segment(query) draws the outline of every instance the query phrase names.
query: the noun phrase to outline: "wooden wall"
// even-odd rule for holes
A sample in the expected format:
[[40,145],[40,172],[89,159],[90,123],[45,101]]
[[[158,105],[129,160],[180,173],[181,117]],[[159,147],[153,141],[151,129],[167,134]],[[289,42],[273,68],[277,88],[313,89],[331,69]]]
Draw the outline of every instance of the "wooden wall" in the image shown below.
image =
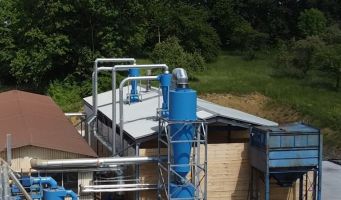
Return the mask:
[[[248,160],[248,143],[227,143],[223,144],[208,144],[208,200],[215,200],[221,199],[225,200],[247,200],[249,195],[250,175],[250,168]],[[271,180],[271,200],[298,200],[298,184],[296,184],[292,187],[286,188],[281,187],[276,184],[275,180]],[[157,164],[145,164],[140,167],[141,180],[146,183],[157,183],[158,177],[158,171]],[[259,199],[264,199],[264,181],[259,177],[257,180],[258,194]],[[156,199],[156,191],[145,191],[140,193],[142,199]],[[157,155],[157,149],[140,149],[140,156],[148,156]]]

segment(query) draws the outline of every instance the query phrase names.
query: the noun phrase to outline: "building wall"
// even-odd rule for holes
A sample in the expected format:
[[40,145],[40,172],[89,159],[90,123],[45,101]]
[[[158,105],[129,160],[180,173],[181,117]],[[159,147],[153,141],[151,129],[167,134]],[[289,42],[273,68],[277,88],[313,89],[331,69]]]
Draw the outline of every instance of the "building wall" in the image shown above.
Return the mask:
[[[248,199],[250,182],[250,166],[248,160],[248,143],[224,143],[220,144],[208,144],[208,199],[212,200],[216,199],[233,200],[243,200]],[[271,200],[298,200],[298,184],[296,184],[292,187],[286,188],[281,187],[276,184],[275,180],[271,180]],[[157,164],[144,164],[140,166],[140,175],[142,182],[156,184],[158,179],[158,171]],[[156,199],[156,191],[145,191],[140,193],[142,199]],[[139,154],[148,156],[157,155],[157,149],[141,149]],[[264,195],[263,190],[264,189],[262,180],[259,178],[257,183],[259,192],[258,196],[259,196],[261,200]]]
[[[67,159],[84,158],[88,157],[88,156],[62,151],[44,148],[32,146],[23,146],[25,147],[16,148],[12,150],[12,157],[11,168],[16,171],[26,173],[32,172],[36,171],[31,169],[30,161],[32,158],[47,159],[45,160],[54,159]],[[92,180],[93,176],[93,172],[78,172],[78,184],[89,185],[90,180]],[[94,198],[91,196],[85,195],[81,195],[79,200],[90,200]],[[6,161],[6,152],[2,151],[4,152],[0,152],[0,157]],[[79,192],[80,191],[74,191]]]

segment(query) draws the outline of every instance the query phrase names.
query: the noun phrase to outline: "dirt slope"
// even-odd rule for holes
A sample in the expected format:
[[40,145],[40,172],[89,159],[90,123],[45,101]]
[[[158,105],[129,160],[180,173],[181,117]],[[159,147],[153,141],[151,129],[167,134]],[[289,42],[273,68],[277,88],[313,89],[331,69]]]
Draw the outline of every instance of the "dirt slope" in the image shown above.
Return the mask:
[[259,93],[254,93],[246,95],[239,96],[230,94],[217,94],[214,93],[210,94],[206,94],[199,96],[203,99],[228,107],[233,108],[255,115],[280,123],[286,123],[298,121],[304,121],[304,119],[299,113],[292,109],[287,107],[275,105],[272,104],[269,98]]

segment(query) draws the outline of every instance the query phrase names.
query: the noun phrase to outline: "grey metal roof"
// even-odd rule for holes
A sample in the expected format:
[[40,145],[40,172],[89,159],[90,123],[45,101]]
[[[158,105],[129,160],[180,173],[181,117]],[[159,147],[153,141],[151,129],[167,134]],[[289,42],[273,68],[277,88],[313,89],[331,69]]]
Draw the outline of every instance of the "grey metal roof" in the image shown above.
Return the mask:
[[[158,129],[158,122],[156,119],[156,109],[158,108],[159,102],[158,94],[159,90],[153,87],[149,92],[145,92],[143,87],[141,90],[142,102],[130,104],[124,104],[124,131],[132,138],[136,140],[153,135]],[[275,126],[279,124],[253,115],[237,110],[221,106],[198,98],[198,109],[197,114],[198,118],[206,120],[217,117],[221,117],[242,122],[247,124],[267,126]],[[98,94],[98,110],[111,120],[112,118],[112,91],[108,91],[103,93]],[[116,122],[119,127],[119,109],[118,98],[119,92],[117,88],[116,92],[117,96],[116,109]],[[92,106],[92,96],[87,97],[83,99],[88,105]],[[125,98],[128,91],[128,87],[124,87],[124,92]]]

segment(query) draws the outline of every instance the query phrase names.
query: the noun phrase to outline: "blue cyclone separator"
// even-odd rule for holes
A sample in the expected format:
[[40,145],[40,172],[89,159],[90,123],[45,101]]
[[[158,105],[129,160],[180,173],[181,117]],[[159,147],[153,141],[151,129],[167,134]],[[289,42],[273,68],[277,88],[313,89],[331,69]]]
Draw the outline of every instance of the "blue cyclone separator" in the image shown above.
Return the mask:
[[[194,90],[186,88],[178,88],[170,91],[169,106],[169,120],[178,122],[180,123],[170,124],[170,135],[173,141],[184,141],[184,142],[172,143],[173,157],[173,164],[178,165],[185,165],[183,166],[176,166],[172,169],[177,172],[181,177],[185,178],[191,169],[189,164],[192,144],[192,142],[186,142],[193,139],[195,131],[195,125],[191,123],[186,124],[186,122],[197,120],[196,112],[197,106],[197,94]],[[181,198],[190,199],[194,198],[194,193],[195,189],[192,184],[183,184],[183,180],[179,179],[177,176],[170,186],[170,190],[171,198]]]
[[[169,121],[180,121],[180,123],[170,125],[170,136],[172,137],[172,141],[180,141],[193,140],[193,136],[195,131],[195,127],[194,124],[190,123],[189,124],[181,123],[181,121],[192,121],[197,120],[196,112],[197,104],[197,94],[194,90],[186,88],[177,88],[174,90],[170,91]],[[174,161],[174,164],[179,165],[185,164],[189,166],[177,166],[173,168],[177,173],[183,177],[187,175],[190,170],[189,162],[191,150],[191,142],[181,142],[177,143],[173,143],[172,145]]]
[[164,117],[168,117],[169,112],[168,111],[168,103],[169,105],[168,99],[169,93],[169,89],[171,85],[172,75],[167,73],[165,73],[160,75],[159,74],[158,78],[162,92],[163,101],[162,106],[161,116]]
[[[130,102],[139,102],[140,99],[139,99],[137,87],[137,80],[133,80],[131,81],[131,85],[132,89],[131,87],[130,98]],[[131,68],[133,69],[129,69],[129,77],[136,77],[140,75],[140,70],[137,68]]]
[[170,184],[170,193],[172,198],[181,198],[192,199],[194,196],[195,189],[193,185],[191,184],[186,185],[184,186],[175,184],[171,183],[173,184]]

